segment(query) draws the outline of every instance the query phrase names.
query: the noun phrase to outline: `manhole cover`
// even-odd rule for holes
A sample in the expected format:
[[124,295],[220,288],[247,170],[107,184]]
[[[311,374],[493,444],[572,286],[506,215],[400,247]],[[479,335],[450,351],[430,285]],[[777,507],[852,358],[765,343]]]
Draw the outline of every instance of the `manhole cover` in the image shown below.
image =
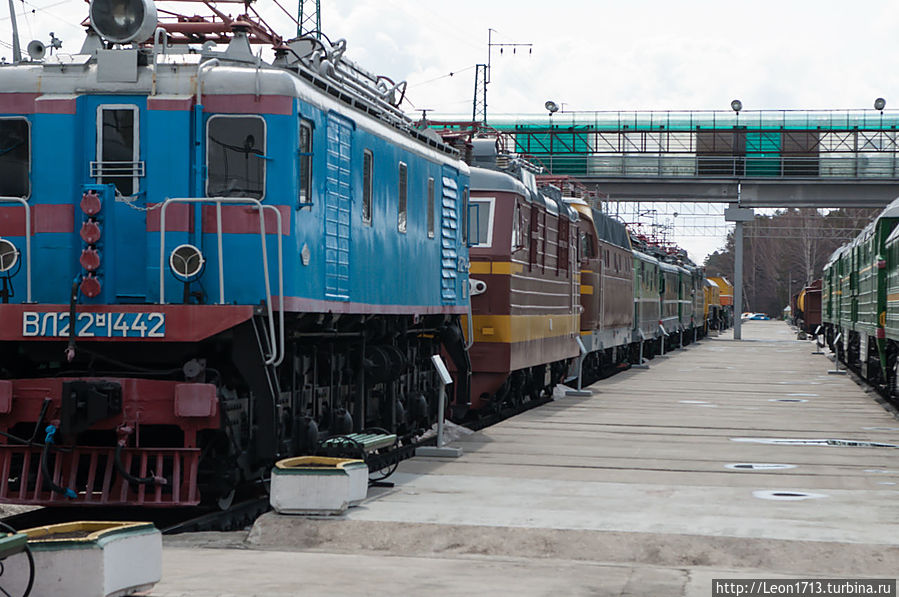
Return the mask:
[[793,398],[780,398],[778,399],[769,399],[770,402],[776,402],[797,403],[804,403],[809,401],[805,399]]
[[797,465],[787,464],[761,463],[736,463],[725,465],[725,468],[733,470],[775,470],[796,468]]
[[810,499],[819,499],[829,497],[826,495],[799,491],[785,490],[758,490],[753,492],[753,496],[760,499],[787,501],[798,501]]

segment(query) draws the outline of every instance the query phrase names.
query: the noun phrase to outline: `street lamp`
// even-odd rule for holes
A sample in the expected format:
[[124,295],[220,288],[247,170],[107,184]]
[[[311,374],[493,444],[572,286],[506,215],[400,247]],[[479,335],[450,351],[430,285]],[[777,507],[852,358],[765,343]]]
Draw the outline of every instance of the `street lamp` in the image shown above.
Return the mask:
[[738,162],[739,158],[737,154],[739,136],[739,114],[743,107],[742,102],[738,99],[734,99],[730,104],[731,109],[735,112],[736,122],[733,135],[732,143],[733,165],[733,175],[737,176],[743,173],[738,166]]
[[553,145],[552,141],[553,137],[552,124],[552,120],[553,114],[559,110],[559,106],[552,100],[547,100],[544,105],[549,114],[550,127],[549,136],[549,158],[550,164],[549,169],[551,174],[553,170],[552,162],[553,158]]

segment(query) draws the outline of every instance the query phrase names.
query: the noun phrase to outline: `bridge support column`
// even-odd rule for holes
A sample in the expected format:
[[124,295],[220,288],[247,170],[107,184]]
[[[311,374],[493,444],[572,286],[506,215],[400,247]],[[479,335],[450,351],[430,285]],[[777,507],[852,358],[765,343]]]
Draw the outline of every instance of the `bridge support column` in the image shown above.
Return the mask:
[[734,340],[742,340],[741,319],[743,304],[743,223],[754,220],[754,211],[749,208],[743,208],[738,207],[730,207],[725,210],[725,220],[735,222],[734,247],[734,328]]

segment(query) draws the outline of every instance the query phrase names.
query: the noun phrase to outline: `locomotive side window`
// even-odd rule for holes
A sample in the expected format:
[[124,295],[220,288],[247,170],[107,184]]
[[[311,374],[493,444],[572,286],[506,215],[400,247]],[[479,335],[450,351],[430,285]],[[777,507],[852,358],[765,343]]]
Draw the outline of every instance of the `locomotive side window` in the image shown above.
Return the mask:
[[207,196],[222,196],[263,198],[265,191],[265,163],[266,131],[264,118],[257,116],[241,116],[217,115],[210,118],[207,125],[207,175],[206,192]]
[[373,181],[373,153],[369,150],[364,150],[363,155],[363,191],[362,214],[362,220],[364,224],[372,225],[372,203]]
[[299,186],[299,205],[310,205],[312,202],[312,189],[311,178],[313,147],[312,127],[310,122],[305,120],[301,120],[299,131],[299,173],[300,177]]
[[478,198],[471,200],[469,206],[471,246],[476,247],[488,247],[492,246],[492,236],[495,200],[494,198]]
[[514,251],[521,247],[521,217],[519,203],[518,205],[517,201],[513,203],[513,212],[511,238],[511,250]]
[[399,164],[398,190],[399,194],[398,211],[398,231],[405,234],[407,230],[407,165],[401,161]]
[[433,178],[428,178],[427,207],[427,230],[428,238],[435,238],[435,183]]
[[463,190],[462,199],[462,242],[467,245],[469,236],[469,232],[468,228],[469,222],[469,187],[465,186]]
[[593,245],[594,243],[593,236],[590,232],[586,232],[581,235],[581,255],[586,258],[591,258],[595,257],[594,249]]
[[138,183],[142,165],[139,161],[139,127],[138,108],[134,106],[113,105],[115,106],[99,106],[98,111],[97,160],[92,166],[92,176],[96,177],[99,184],[113,183],[119,193],[126,196],[134,195],[138,190]]
[[0,119],[0,195],[14,197],[28,197],[30,193],[30,128],[27,119]]

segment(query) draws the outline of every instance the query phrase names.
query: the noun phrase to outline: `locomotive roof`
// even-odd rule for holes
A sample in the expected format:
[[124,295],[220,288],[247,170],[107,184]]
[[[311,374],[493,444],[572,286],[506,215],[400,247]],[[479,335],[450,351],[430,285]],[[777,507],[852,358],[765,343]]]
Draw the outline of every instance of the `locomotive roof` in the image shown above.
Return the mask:
[[492,192],[505,192],[518,194],[524,196],[527,200],[531,200],[529,192],[521,181],[504,172],[477,167],[470,167],[470,182],[472,190]]
[[595,227],[599,238],[614,245],[630,250],[632,249],[628,233],[625,224],[614,218],[594,208],[592,212]]
[[640,260],[658,265],[659,264],[659,260],[649,255],[639,251],[633,250],[634,257]]
[[228,51],[220,52],[153,54],[151,50],[116,49],[103,51],[105,56],[111,53],[136,54],[137,73],[133,80],[120,76],[115,69],[100,68],[98,51],[81,54],[55,54],[40,62],[35,61],[0,65],[0,89],[4,93],[29,93],[58,98],[92,94],[127,95],[189,100],[197,95],[198,68],[215,57],[220,63],[205,71],[201,90],[203,95],[223,95],[246,94],[260,96],[285,96],[299,99],[324,111],[332,110],[352,118],[357,126],[374,132],[410,150],[467,172],[467,167],[452,147],[439,139],[414,129],[411,122],[383,112],[377,106],[338,82],[298,65],[288,68],[272,65],[260,60],[251,62],[229,58]]
[[659,266],[663,271],[674,272],[685,272],[687,271],[683,268],[674,264],[663,261],[659,261]]

